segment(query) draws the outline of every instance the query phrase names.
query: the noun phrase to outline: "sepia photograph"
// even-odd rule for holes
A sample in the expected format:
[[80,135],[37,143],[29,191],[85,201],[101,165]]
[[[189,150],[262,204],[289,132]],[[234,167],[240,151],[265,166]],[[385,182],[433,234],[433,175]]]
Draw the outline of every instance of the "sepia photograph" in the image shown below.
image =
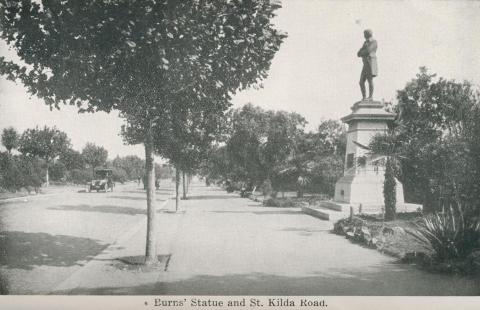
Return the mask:
[[369,297],[384,304],[356,305],[356,309],[397,308],[387,301],[409,300],[408,308],[434,306],[408,297],[467,297],[469,310],[480,305],[480,39],[480,1],[188,0],[0,0],[0,309],[39,309],[33,298],[55,303],[40,309],[165,309],[290,309],[349,308],[340,297]]

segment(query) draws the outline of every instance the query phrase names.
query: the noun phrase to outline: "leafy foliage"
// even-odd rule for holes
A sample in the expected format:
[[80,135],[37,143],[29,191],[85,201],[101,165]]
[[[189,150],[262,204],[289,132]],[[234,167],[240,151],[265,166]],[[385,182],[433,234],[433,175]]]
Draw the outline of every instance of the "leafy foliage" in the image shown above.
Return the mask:
[[19,164],[18,164],[20,175],[22,179],[22,186],[28,188],[26,189],[33,188],[37,193],[45,180],[44,175],[44,171],[42,168],[42,163],[38,158],[34,158],[26,156],[20,156],[19,159]]
[[480,249],[480,218],[465,214],[461,208],[456,211],[452,208],[448,208],[445,212],[432,214],[425,217],[421,223],[417,225],[417,230],[409,232],[418,239],[425,247],[434,249],[435,257],[438,261],[445,261],[459,259],[464,259],[473,252]]
[[105,164],[107,160],[108,156],[108,151],[104,148],[102,146],[98,146],[93,143],[87,143],[83,149],[82,152],[82,156],[85,163],[91,167],[92,171],[97,167],[98,167]]
[[19,150],[24,155],[42,158],[48,163],[49,163],[56,158],[70,147],[70,141],[66,134],[55,127],[51,128],[45,126],[42,130],[38,127],[32,129],[28,129],[21,135]]
[[69,181],[70,181],[76,184],[84,184],[87,182],[91,181],[93,178],[93,171],[89,169],[82,169],[74,168],[76,169],[72,169],[69,173]]
[[59,159],[60,162],[65,166],[67,170],[80,169],[81,169],[85,168],[85,164],[84,159],[81,153],[73,149],[69,148],[68,148],[60,154]]
[[57,161],[52,164],[49,168],[49,177],[50,177],[52,181],[62,181],[66,180],[67,170],[66,166],[60,161],[57,160]]
[[0,153],[0,182],[1,180],[0,186],[5,189],[12,191],[15,191],[21,188],[23,184],[22,183],[23,180],[18,167],[18,160],[14,157],[7,153]]
[[303,117],[295,113],[289,113],[281,111],[267,111],[247,103],[244,107],[232,111],[232,122],[231,133],[226,143],[225,155],[228,157],[228,162],[229,168],[225,167],[229,172],[227,178],[231,178],[233,181],[254,182],[257,186],[262,184],[265,179],[273,179],[280,169],[282,165],[291,153],[296,140],[302,132],[306,122]]
[[24,131],[21,137],[19,145],[19,151],[24,155],[44,159],[46,166],[46,179],[47,187],[49,184],[49,166],[56,158],[70,147],[70,141],[66,134],[55,127],[51,128],[46,126],[42,129],[38,127]]
[[15,149],[18,147],[19,139],[20,138],[18,133],[17,132],[13,127],[8,127],[10,128],[4,128],[2,134],[1,139],[2,143],[9,153],[11,153],[11,150]]
[[458,82],[442,78],[436,79],[434,74],[429,74],[425,68],[421,68],[420,73],[401,90],[397,94],[398,104],[392,108],[399,113],[395,135],[389,143],[397,148],[402,156],[399,160],[401,167],[401,172],[397,174],[404,185],[407,200],[422,203],[426,212],[440,211],[443,207],[466,205],[480,212],[476,204],[480,198],[480,162],[480,125],[478,121],[480,114],[480,103],[478,91],[468,82]]
[[122,168],[118,167],[114,167],[112,173],[112,178],[114,182],[118,182],[122,183],[122,184],[128,180],[128,175],[126,171]]
[[43,164],[40,159],[33,157],[21,155],[13,155],[6,153],[0,153],[0,187],[14,192],[21,189],[23,187],[29,190],[33,188],[36,192],[39,189],[44,181],[44,176],[45,172],[43,168]]
[[331,120],[327,120],[321,123],[317,132],[305,133],[304,128],[306,121],[301,115],[282,111],[267,111],[248,103],[244,107],[230,111],[231,124],[225,145],[218,147],[211,151],[204,172],[209,180],[219,180],[229,183],[252,183],[258,186],[267,183],[272,187],[272,195],[279,191],[296,190],[298,196],[302,196],[304,191],[323,192],[333,195],[334,185],[339,176],[343,173],[343,160],[346,141],[346,133],[345,128],[341,123]]
[[120,169],[125,171],[126,175],[126,179],[135,180],[142,177],[145,173],[145,161],[137,156],[129,156],[121,157],[117,156],[112,162],[112,166]]

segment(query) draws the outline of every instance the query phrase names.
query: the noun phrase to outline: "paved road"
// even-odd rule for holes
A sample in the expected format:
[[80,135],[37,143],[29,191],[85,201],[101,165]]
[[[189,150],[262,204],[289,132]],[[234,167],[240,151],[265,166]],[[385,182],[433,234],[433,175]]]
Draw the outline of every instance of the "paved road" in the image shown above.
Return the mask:
[[331,233],[332,224],[303,214],[297,209],[285,209],[262,207],[257,203],[234,197],[227,196],[223,193],[199,187],[194,189],[193,198],[186,203],[186,215],[181,223],[172,253],[173,257],[167,273],[153,291],[160,294],[231,295],[241,294],[248,295],[480,295],[480,279],[469,279],[428,273],[411,266],[398,264],[395,259],[352,243],[344,238]]
[[[89,263],[85,263],[123,235],[128,227],[133,227],[145,219],[143,193],[127,186],[115,193],[101,194],[73,194],[33,203],[0,206],[0,211],[8,228],[7,236],[16,242],[7,244],[14,255],[8,254],[9,260],[1,269],[10,281],[10,293],[48,292],[48,287],[62,283],[60,293],[78,294],[215,295],[480,295],[480,280],[428,273],[411,266],[399,264],[393,258],[351,243],[342,237],[330,233],[331,224],[300,213],[296,208],[283,209],[264,207],[258,203],[199,184],[191,186],[190,199],[182,202],[184,211],[174,216],[163,213],[159,238],[159,253],[171,254],[167,271],[159,270],[142,271],[116,270],[105,264],[101,254]],[[138,231],[138,238],[125,243],[138,246],[137,253],[144,247],[135,240],[144,240],[144,232]],[[170,193],[166,190],[160,200]],[[30,286],[30,292],[21,289]],[[20,260],[17,267],[15,258]]]
[[[103,251],[108,245],[112,244],[133,227],[146,221],[146,203],[145,193],[135,182],[124,185],[117,185],[114,192],[102,193],[85,193],[81,187],[51,195],[29,197],[25,199],[0,202],[0,276],[3,280],[0,289],[11,294],[44,294],[76,272],[91,259]],[[173,193],[169,183],[167,187],[157,192],[158,205]]]

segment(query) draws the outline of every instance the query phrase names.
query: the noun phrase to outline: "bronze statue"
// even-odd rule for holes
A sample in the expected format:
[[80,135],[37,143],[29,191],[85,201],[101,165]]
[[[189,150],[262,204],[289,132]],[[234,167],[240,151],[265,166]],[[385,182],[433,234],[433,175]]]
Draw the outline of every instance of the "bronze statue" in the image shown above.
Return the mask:
[[363,45],[359,51],[358,50],[357,56],[362,58],[363,64],[363,68],[361,73],[360,82],[359,82],[362,95],[362,100],[366,99],[365,81],[368,81],[369,89],[369,95],[368,99],[372,99],[374,88],[373,79],[378,73],[376,56],[377,44],[377,40],[373,39],[371,30],[367,29],[364,32],[365,41]]

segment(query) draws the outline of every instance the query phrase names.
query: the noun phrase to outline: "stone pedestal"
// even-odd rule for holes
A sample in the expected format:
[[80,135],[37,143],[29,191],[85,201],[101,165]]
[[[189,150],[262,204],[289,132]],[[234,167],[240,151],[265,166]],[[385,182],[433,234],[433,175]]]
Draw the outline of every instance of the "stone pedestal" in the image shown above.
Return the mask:
[[[377,174],[366,174],[346,175],[340,178],[336,183],[334,201],[337,202],[357,206],[360,204],[366,208],[372,209],[373,208],[380,210],[384,203],[383,187],[384,185],[384,171],[382,171]],[[397,204],[404,204],[403,187],[402,185],[397,179],[396,186],[396,198]]]
[[[373,136],[387,132],[388,127],[388,123],[394,121],[395,115],[386,111],[382,103],[377,101],[369,100],[364,100],[354,104],[352,108],[352,113],[342,119],[342,121],[348,124],[347,140],[345,160],[344,175],[336,182],[334,201],[342,205],[348,205],[357,206],[361,204],[364,210],[376,211],[380,211],[384,203],[383,187],[386,157],[375,154],[372,154],[367,148]],[[403,187],[401,183],[397,181],[397,205],[404,204],[403,191]]]

